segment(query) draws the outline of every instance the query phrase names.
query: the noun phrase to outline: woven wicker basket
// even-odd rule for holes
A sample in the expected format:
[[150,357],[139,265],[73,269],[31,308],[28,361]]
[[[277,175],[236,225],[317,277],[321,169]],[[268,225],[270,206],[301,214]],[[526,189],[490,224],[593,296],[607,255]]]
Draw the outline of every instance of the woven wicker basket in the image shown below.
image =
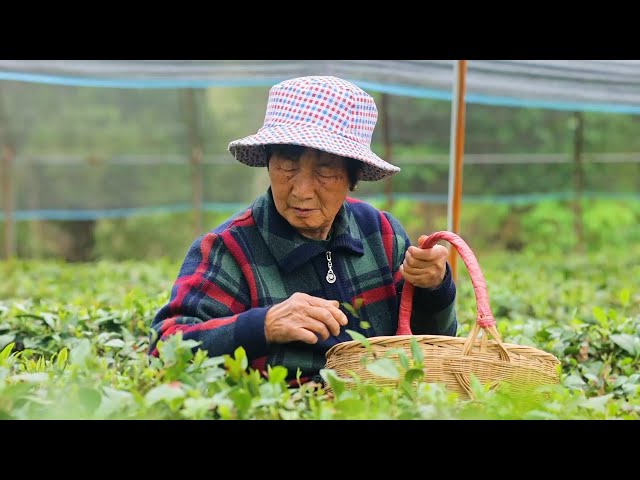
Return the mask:
[[[381,384],[396,385],[395,381],[375,376],[367,370],[363,355],[369,362],[374,354],[379,359],[391,350],[401,348],[411,357],[411,339],[415,338],[424,355],[424,382],[444,384],[449,390],[456,392],[464,399],[473,398],[470,386],[471,373],[483,384],[495,388],[507,381],[513,394],[530,392],[532,387],[559,383],[559,361],[554,355],[532,347],[503,343],[495,326],[495,322],[490,308],[485,281],[475,256],[467,244],[456,234],[445,231],[433,233],[421,244],[420,248],[431,248],[440,240],[446,240],[454,246],[467,267],[474,289],[477,307],[477,320],[467,338],[436,335],[412,335],[410,323],[414,291],[414,286],[406,281],[402,294],[397,332],[395,336],[369,337],[370,351],[360,341],[350,341],[339,343],[326,352],[326,368],[334,370],[340,377],[349,378],[352,371],[361,379]],[[390,353],[391,359],[398,355]]]

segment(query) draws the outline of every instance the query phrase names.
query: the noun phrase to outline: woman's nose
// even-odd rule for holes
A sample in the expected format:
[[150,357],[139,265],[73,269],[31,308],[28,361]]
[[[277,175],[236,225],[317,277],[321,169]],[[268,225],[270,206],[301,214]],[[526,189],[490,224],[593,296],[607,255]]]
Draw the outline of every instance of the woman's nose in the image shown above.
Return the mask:
[[292,192],[295,197],[302,199],[306,199],[313,198],[315,194],[315,178],[312,172],[305,172],[304,169],[295,177],[293,184]]

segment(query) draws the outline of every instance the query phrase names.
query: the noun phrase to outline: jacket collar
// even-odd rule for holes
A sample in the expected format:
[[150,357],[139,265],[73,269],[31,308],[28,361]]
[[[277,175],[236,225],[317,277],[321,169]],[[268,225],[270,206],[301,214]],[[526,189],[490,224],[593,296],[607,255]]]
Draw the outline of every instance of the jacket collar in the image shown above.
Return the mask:
[[328,251],[344,251],[360,256],[364,254],[362,237],[349,204],[345,201],[334,220],[333,227],[333,232],[329,241],[322,241],[312,240],[300,235],[276,209],[270,186],[266,193],[257,198],[252,207],[253,216],[266,245],[278,264],[279,268],[287,272],[291,272],[317,255]]

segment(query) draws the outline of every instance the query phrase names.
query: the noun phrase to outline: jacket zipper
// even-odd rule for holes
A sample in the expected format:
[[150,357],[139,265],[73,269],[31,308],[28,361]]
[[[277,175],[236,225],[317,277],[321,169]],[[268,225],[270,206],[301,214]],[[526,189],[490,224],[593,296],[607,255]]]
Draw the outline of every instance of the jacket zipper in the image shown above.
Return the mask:
[[332,268],[333,267],[331,257],[331,251],[327,251],[326,256],[328,264],[328,271],[326,277],[325,277],[327,282],[331,284],[335,283],[336,279],[336,276]]

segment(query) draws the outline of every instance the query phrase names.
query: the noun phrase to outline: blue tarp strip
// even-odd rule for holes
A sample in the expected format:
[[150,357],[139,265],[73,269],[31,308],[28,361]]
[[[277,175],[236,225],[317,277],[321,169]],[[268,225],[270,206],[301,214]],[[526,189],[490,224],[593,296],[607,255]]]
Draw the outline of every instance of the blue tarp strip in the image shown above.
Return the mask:
[[[43,220],[94,220],[110,218],[123,218],[135,216],[189,212],[193,209],[190,203],[164,206],[135,208],[105,209],[69,209],[23,210],[13,212],[14,221]],[[544,201],[563,201],[575,199],[573,192],[560,192],[551,194],[507,195],[496,196],[476,195],[463,195],[463,204],[511,204],[518,205],[538,203]],[[447,204],[447,195],[399,193],[391,195],[394,200],[409,200],[428,203]],[[203,204],[203,211],[233,214],[248,207],[247,203],[208,202]],[[640,193],[611,193],[585,192],[582,197],[587,198],[640,201]],[[383,203],[387,198],[384,194],[358,197],[362,200],[373,203]],[[4,220],[4,213],[0,211],[0,220]]]
[[[122,79],[102,78],[89,78],[1,71],[0,80],[7,80],[65,86],[72,86],[106,88],[149,89],[171,89],[225,87],[269,87],[287,78],[280,78],[205,80],[187,80]],[[604,103],[557,101],[508,97],[468,93],[465,97],[466,103],[509,107],[534,108],[569,111],[589,111],[605,113],[628,114],[640,114],[640,106]],[[395,95],[451,101],[452,95],[451,91],[391,84],[386,84],[350,79],[362,88],[383,93]]]

